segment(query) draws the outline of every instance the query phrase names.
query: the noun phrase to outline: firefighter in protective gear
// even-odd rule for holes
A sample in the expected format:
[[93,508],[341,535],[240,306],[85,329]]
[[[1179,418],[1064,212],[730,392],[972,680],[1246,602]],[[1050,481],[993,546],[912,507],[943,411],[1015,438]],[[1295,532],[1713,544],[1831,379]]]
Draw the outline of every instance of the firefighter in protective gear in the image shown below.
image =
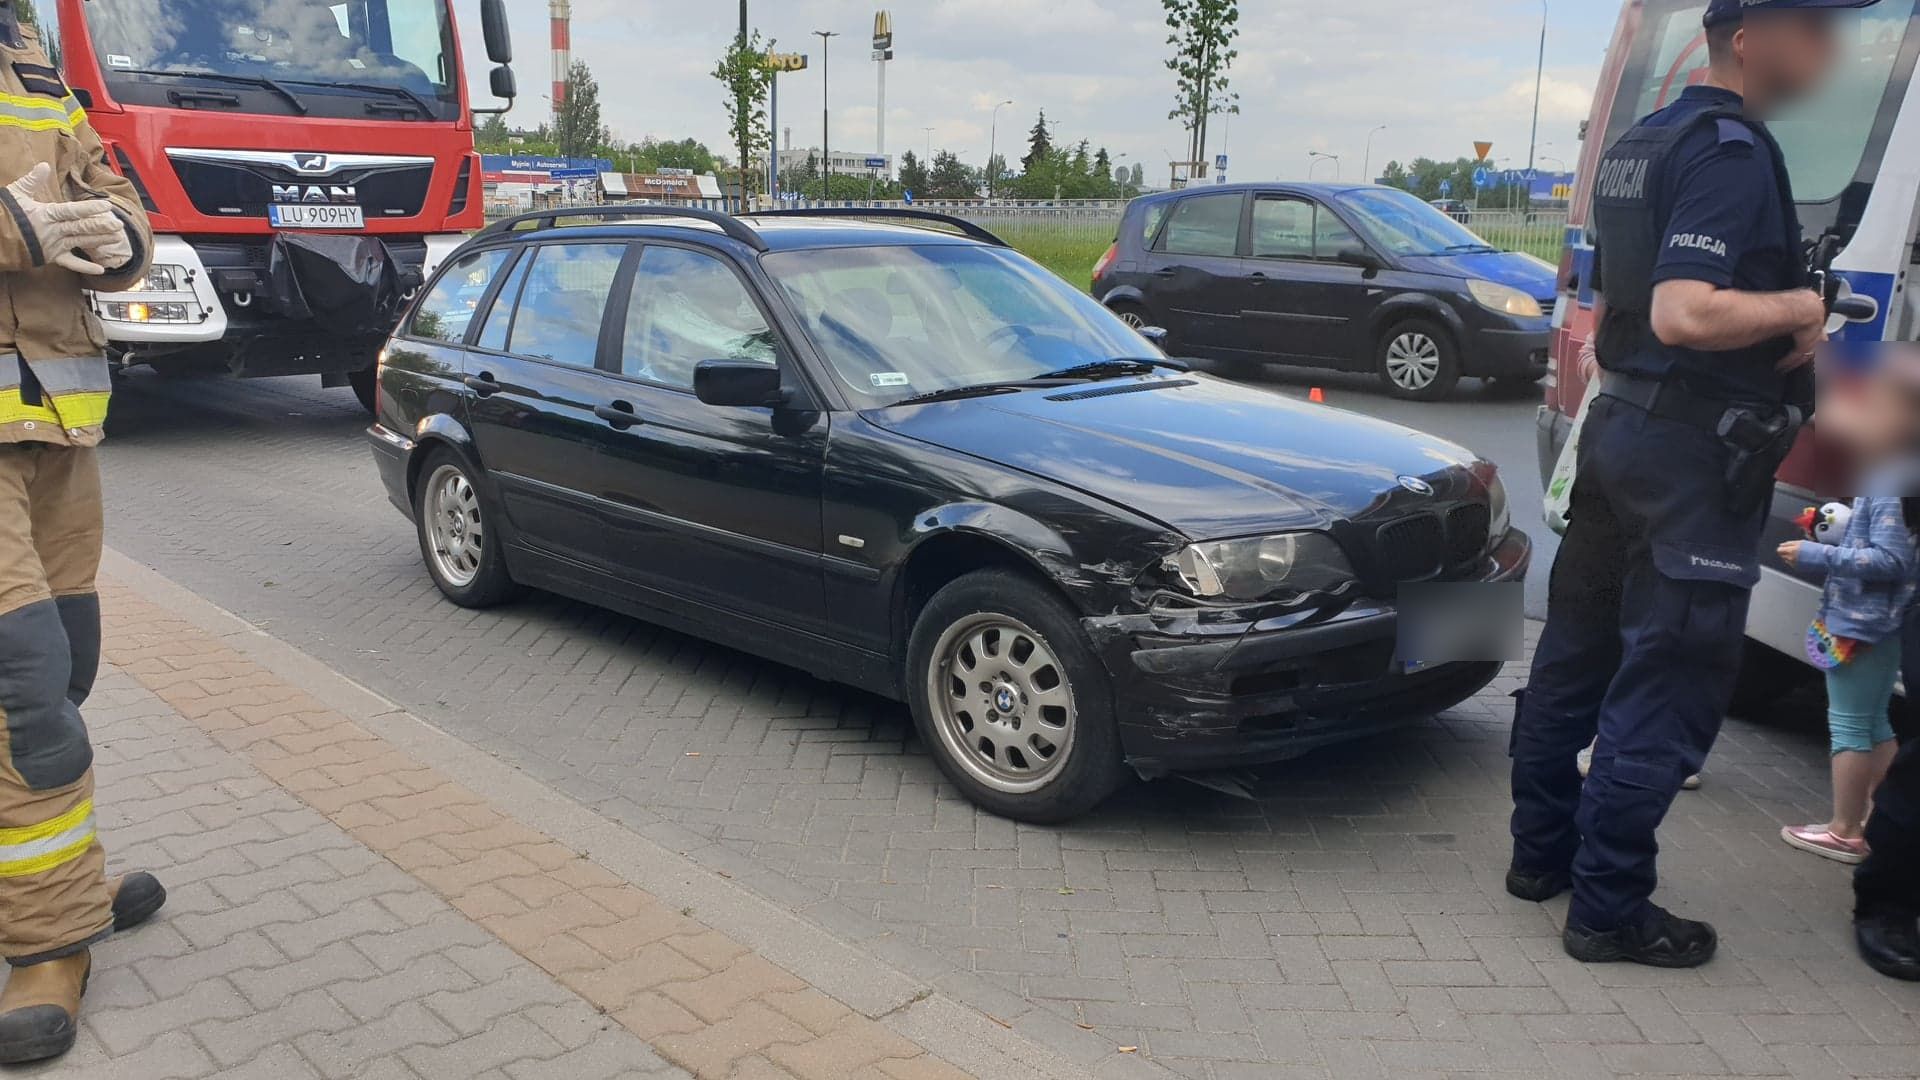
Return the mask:
[[0,721],[0,954],[12,965],[0,1002],[0,1064],[56,1057],[71,1047],[94,942],[151,916],[164,901],[164,889],[147,873],[109,882],[95,829],[92,751],[79,710],[91,688],[98,662],[101,617],[94,583],[102,545],[101,488],[94,448],[102,438],[110,390],[104,333],[82,290],[124,290],[143,280],[153,240],[137,191],[112,170],[82,107],[48,61],[33,29],[22,24],[14,0],[0,0],[0,199]]

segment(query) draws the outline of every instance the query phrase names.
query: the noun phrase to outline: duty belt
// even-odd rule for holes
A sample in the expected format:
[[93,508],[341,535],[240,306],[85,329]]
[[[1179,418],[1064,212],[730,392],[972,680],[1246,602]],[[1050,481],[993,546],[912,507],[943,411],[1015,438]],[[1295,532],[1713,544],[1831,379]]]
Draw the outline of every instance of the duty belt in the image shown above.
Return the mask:
[[1678,383],[1610,371],[1602,371],[1600,393],[1637,407],[1656,417],[1675,421],[1718,434],[1724,418],[1730,409],[1745,408],[1762,415],[1779,411],[1779,406],[1737,402],[1697,395]]

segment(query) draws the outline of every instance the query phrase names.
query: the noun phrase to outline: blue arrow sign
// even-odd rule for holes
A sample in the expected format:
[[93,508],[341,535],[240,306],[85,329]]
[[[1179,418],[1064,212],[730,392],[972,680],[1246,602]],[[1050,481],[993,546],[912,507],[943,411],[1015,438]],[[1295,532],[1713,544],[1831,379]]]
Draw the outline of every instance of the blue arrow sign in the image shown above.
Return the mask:
[[1489,186],[1491,177],[1490,171],[1486,167],[1481,167],[1476,169],[1473,175],[1473,180],[1476,187],[1484,188]]

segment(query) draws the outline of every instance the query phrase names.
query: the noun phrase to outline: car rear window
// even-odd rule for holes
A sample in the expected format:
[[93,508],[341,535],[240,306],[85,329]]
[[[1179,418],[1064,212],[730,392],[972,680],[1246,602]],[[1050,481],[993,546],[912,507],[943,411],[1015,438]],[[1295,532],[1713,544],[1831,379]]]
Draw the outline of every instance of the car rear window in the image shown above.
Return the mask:
[[514,318],[509,352],[581,367],[595,366],[601,327],[614,278],[628,250],[626,244],[553,244],[537,248]]
[[1179,200],[1171,212],[1159,249],[1167,253],[1209,256],[1233,256],[1237,253],[1243,198],[1239,193],[1189,197]]
[[416,308],[408,331],[411,336],[450,343],[463,341],[470,323],[487,289],[510,253],[504,248],[473,253],[461,259],[441,275]]

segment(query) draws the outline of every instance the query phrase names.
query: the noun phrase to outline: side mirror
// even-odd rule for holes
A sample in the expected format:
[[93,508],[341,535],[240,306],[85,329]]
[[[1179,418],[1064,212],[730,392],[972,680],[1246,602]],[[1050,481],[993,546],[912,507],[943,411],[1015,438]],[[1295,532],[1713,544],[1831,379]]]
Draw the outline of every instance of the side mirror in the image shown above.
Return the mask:
[[482,0],[481,11],[484,42],[489,58],[493,63],[504,65],[512,62],[513,56],[508,18],[504,0]]
[[494,97],[509,101],[513,100],[517,95],[517,81],[513,70],[504,64],[493,69],[490,74],[490,89]]
[[1136,332],[1142,337],[1157,346],[1164,346],[1170,336],[1167,328],[1155,326],[1144,326],[1136,328]]
[[781,372],[776,366],[754,361],[710,359],[698,362],[694,374],[694,389],[696,397],[704,404],[717,407],[776,407],[784,402]]
[[1377,273],[1385,268],[1385,264],[1376,256],[1370,252],[1355,248],[1348,248],[1337,252],[1336,261],[1346,265],[1358,267],[1370,274]]

